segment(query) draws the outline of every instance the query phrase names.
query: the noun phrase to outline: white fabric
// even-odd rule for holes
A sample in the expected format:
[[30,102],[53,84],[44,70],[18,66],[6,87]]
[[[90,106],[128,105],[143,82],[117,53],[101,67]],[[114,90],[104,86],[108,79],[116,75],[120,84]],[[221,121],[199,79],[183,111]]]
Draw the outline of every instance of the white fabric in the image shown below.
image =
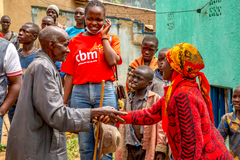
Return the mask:
[[18,53],[15,47],[12,43],[10,43],[7,48],[6,53],[4,59],[4,68],[6,72],[7,76],[9,74],[12,76],[14,76],[14,73],[21,71],[22,71],[22,70],[19,58]]

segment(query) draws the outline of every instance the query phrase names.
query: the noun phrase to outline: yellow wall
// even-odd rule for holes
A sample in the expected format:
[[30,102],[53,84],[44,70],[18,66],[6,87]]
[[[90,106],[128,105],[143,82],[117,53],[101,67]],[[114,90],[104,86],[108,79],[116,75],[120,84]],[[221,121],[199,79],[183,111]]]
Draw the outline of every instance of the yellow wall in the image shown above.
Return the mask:
[[[10,30],[11,30],[18,33],[19,28],[25,23],[27,22],[31,22],[31,6],[38,6],[47,7],[51,4],[48,2],[51,2],[59,7],[59,9],[73,11],[79,6],[81,5],[77,4],[76,4],[74,0],[47,0],[49,1],[43,0],[0,0],[0,2],[3,1],[4,1],[4,14],[9,16],[11,19],[11,23]],[[0,13],[1,15],[1,11]]]
[[[0,0],[0,16],[2,11],[1,6],[1,2],[3,1],[4,12],[3,13],[11,18],[11,23],[10,30],[15,31],[17,34],[19,29],[24,23],[28,22],[31,22],[31,6],[36,6],[47,7],[51,4],[55,4],[56,5],[62,10],[75,11],[76,8],[80,6],[84,8],[84,5],[75,3],[75,0]],[[130,7],[126,7],[117,5],[108,4],[104,4],[107,12],[107,16],[114,16],[118,17],[134,19],[139,20],[144,23],[149,25],[153,25],[155,31],[155,13],[153,12],[139,9],[135,9]],[[127,14],[129,13],[138,13],[137,15],[133,14]],[[118,13],[122,13],[120,14],[116,14]],[[126,14],[122,14],[123,13],[127,13]],[[61,23],[60,19],[59,22]]]
[[3,5],[3,0],[0,0],[0,16],[1,18],[4,14]]

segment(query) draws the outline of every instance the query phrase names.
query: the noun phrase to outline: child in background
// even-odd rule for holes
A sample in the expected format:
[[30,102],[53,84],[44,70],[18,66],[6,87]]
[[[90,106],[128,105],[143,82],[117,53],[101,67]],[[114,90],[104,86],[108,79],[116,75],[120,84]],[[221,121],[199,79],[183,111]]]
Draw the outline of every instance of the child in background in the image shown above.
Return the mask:
[[[54,21],[52,17],[48,16],[44,17],[42,20],[41,27],[40,31],[41,30],[48,26],[53,26],[54,25]],[[37,39],[34,43],[34,47],[38,48],[39,50],[41,47],[39,40]]]
[[[43,18],[42,21],[41,26],[41,30],[48,26],[53,26],[54,24],[54,19],[52,18],[53,17],[47,16]],[[56,60],[55,64],[60,74],[62,81],[63,85],[64,83],[64,79],[62,78],[64,78],[66,74],[65,73],[60,71],[60,70],[62,63],[57,61]],[[34,46],[39,49],[41,49],[41,46],[39,41],[38,39],[34,42]]]
[[166,81],[162,78],[163,74],[162,68],[164,61],[166,53],[171,49],[169,48],[164,48],[160,50],[158,56],[158,62],[157,60],[158,67],[154,72],[154,76],[153,81],[151,85],[151,86],[148,87],[148,89],[156,93],[161,97],[165,96],[164,95],[164,91],[163,87],[164,87],[170,84],[170,82]]
[[[120,65],[122,61],[120,50],[120,41],[117,35],[111,35],[111,45],[110,42],[110,34],[108,34],[111,26],[111,21],[106,19],[106,13],[104,5],[100,1],[94,0],[88,3],[85,8],[85,18],[86,32],[78,34],[70,40],[69,46],[70,52],[67,56],[66,61],[62,63],[61,71],[67,73],[65,81],[64,93],[63,100],[66,107],[70,93],[72,92],[71,107],[78,108],[98,108],[100,103],[101,91],[101,84],[102,80],[105,80],[103,106],[111,106],[117,109],[117,99],[113,82],[115,79],[112,69],[115,65]],[[80,132],[78,136],[79,140],[80,160],[88,160],[93,159],[95,141],[93,131],[93,127],[91,124],[89,132]],[[105,154],[102,158],[102,160],[112,160],[112,154]],[[107,24],[103,24],[105,20]]]
[[[164,95],[164,87],[169,85],[172,83],[164,80],[162,76],[163,76],[163,71],[162,69],[164,61],[166,54],[170,49],[171,48],[164,48],[160,50],[158,54],[158,62],[157,60],[158,67],[154,72],[154,77],[151,85],[147,87],[149,88],[148,89],[154,92],[160,96],[161,97],[165,96]],[[162,128],[162,121],[158,122],[160,123],[158,132],[162,134],[162,140],[166,147],[164,147],[162,148],[165,154],[165,158],[163,159],[167,160],[171,159],[171,154],[170,147],[168,145],[166,134],[164,132]]]
[[0,23],[2,27],[2,30],[0,32],[4,38],[5,39],[11,42],[15,46],[18,51],[19,48],[19,44],[17,36],[17,33],[14,32],[9,30],[10,24],[11,26],[11,20],[9,16],[5,15],[1,17],[1,19]]
[[[157,122],[157,124],[146,126],[131,125],[127,125],[123,126],[125,128],[119,127],[124,130],[124,137],[122,135],[119,149],[116,154],[116,160],[124,159],[131,160],[145,160],[143,159],[149,160],[153,160],[157,159],[164,160],[164,155],[167,151],[166,135],[163,133],[161,124]],[[150,67],[145,65],[141,65],[133,71],[132,80],[131,86],[134,90],[126,101],[124,107],[126,111],[130,111],[139,110],[150,107],[160,99],[159,95],[147,89],[148,86],[151,85],[153,77],[154,77],[154,73]],[[124,146],[127,147],[127,153],[124,153],[124,148],[123,150]],[[123,132],[120,130],[121,134]]]
[[153,71],[157,69],[158,67],[157,63],[157,59],[155,56],[155,54],[158,50],[158,40],[155,36],[151,35],[149,36],[147,36],[143,39],[141,48],[142,52],[142,54],[139,58],[134,60],[134,61],[130,63],[127,74],[126,87],[126,88],[128,95],[133,91],[130,86],[131,86],[131,77],[133,73],[134,69],[141,65],[146,65],[150,67]]
[[84,14],[85,10],[85,9],[81,7],[77,7],[79,8],[76,8],[74,16],[76,23],[76,25],[68,28],[65,30],[68,34],[70,38],[70,39],[80,33],[85,32],[84,26],[85,12]]
[[240,147],[239,149],[240,143],[240,86],[238,86],[234,91],[232,97],[232,104],[235,109],[234,112],[228,113],[224,115],[221,119],[221,121],[218,127],[218,129],[224,139],[225,140],[229,135],[229,140],[230,152],[234,158],[235,159],[240,159]]
[[[26,70],[29,65],[33,60],[36,56],[36,55],[39,50],[39,49],[34,47],[33,44],[34,42],[37,38],[40,30],[38,26],[35,23],[29,22],[27,23],[26,23],[21,27],[19,31],[18,38],[19,43],[23,45],[23,48],[20,48],[18,51],[20,62],[22,69],[22,77],[24,80],[24,75]],[[16,106],[16,102],[10,109],[8,113],[10,124],[13,118]]]
[[41,25],[41,29],[43,29],[48,26],[53,26],[54,25],[54,21],[52,17],[48,16],[47,16],[43,18],[42,21]]

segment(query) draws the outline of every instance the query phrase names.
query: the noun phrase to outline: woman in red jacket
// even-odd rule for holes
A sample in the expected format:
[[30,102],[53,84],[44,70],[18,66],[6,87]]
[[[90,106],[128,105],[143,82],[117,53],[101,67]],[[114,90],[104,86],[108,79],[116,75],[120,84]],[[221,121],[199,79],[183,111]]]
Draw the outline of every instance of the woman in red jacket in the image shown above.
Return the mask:
[[[233,160],[233,158],[226,147],[223,139],[218,131],[214,126],[214,122],[212,108],[212,104],[209,95],[210,86],[204,74],[200,70],[204,68],[203,60],[200,54],[196,48],[190,44],[182,43],[173,47],[166,55],[165,62],[163,66],[163,79],[171,81],[171,85],[164,88],[166,94],[158,102],[154,104],[152,108],[129,112],[127,116],[122,116],[128,124],[141,125],[150,125],[162,120],[163,130],[167,133],[168,141],[172,151],[173,156],[175,160],[186,160],[190,159],[197,160],[197,159],[208,160],[212,159],[217,160]],[[199,86],[196,80],[197,75],[199,79]]]

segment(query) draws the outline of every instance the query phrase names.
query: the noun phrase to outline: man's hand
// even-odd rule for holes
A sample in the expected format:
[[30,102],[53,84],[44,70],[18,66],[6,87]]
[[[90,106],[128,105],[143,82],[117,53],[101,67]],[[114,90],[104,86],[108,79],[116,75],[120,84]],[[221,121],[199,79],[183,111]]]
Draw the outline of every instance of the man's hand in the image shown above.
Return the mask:
[[107,124],[110,123],[117,123],[119,121],[123,123],[126,122],[123,119],[118,116],[119,115],[124,115],[128,114],[126,112],[122,112],[118,111],[112,107],[108,106],[104,106],[106,107],[96,108],[92,109],[92,119],[95,119]]
[[164,160],[165,156],[165,154],[161,152],[156,152],[156,160]]

